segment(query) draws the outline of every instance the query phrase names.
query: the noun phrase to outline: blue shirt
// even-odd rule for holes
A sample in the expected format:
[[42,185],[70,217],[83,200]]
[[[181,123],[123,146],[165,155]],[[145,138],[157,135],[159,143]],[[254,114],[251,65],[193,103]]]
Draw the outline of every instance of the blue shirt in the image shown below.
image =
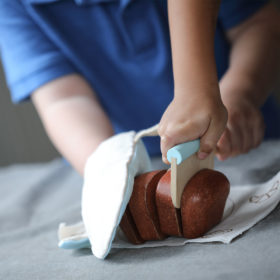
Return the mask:
[[[85,77],[97,94],[102,105],[112,122],[116,132],[146,128],[158,122],[173,96],[173,80],[166,0],[34,0],[0,0],[0,43],[2,59],[13,102],[17,103],[28,98],[33,91],[45,83],[54,79],[70,73],[78,73]],[[220,79],[228,67],[230,47],[225,35],[226,30],[237,25],[250,16],[265,4],[267,0],[224,0],[221,5],[215,39],[215,51],[218,75]],[[153,154],[159,153],[159,142],[157,138],[146,141],[149,151]]]

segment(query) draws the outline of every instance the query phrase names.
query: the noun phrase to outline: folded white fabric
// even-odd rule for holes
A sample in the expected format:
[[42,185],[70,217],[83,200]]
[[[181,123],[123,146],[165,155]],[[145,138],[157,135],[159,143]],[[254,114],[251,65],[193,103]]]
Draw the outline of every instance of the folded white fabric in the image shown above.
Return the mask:
[[[201,243],[210,242],[216,242],[229,243],[235,238],[253,226],[265,217],[276,207],[280,200],[280,171],[273,178],[266,182],[261,184],[252,184],[248,185],[232,186],[230,192],[227,202],[222,222],[201,238],[191,239],[187,239],[174,237],[170,237],[161,241],[149,241],[139,245],[134,245],[128,242],[119,227],[116,233],[117,233],[112,244],[112,248],[138,248],[147,247],[170,246],[181,246],[193,242]],[[94,232],[85,231],[82,223],[73,227],[62,224],[59,229],[60,235],[60,241],[61,247],[68,248],[62,244],[70,244],[69,248],[78,248],[79,246],[74,247],[79,241],[83,241],[83,246],[79,247],[89,247],[90,245],[85,236],[89,235],[92,244],[96,244],[100,237],[94,236]],[[100,208],[99,212],[102,216],[102,211]],[[68,229],[69,230],[68,237],[67,235]]]
[[82,196],[82,216],[93,254],[98,258],[104,259],[109,252],[119,224],[130,198],[133,189],[134,177],[137,175],[151,170],[151,165],[150,160],[143,143],[141,139],[135,140],[136,132],[122,133],[112,137],[101,143],[94,153],[88,158],[85,169],[84,176],[84,182]]

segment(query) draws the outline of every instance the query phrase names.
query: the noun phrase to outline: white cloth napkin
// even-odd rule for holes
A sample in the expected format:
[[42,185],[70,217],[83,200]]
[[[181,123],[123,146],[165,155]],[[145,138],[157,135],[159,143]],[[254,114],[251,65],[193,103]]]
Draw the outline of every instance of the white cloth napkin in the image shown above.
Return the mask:
[[143,143],[140,138],[137,142],[134,141],[136,133],[132,131],[116,135],[101,143],[94,153],[88,158],[85,169],[84,176],[84,182],[82,196],[82,216],[86,231],[87,232],[93,254],[98,258],[104,259],[108,255],[119,224],[130,198],[133,189],[134,177],[139,174],[144,173],[151,170],[151,162]]
[[[161,241],[149,241],[139,245],[134,245],[128,242],[120,228],[118,228],[115,238],[112,244],[112,248],[137,248],[148,247],[171,246],[181,246],[190,243],[222,242],[228,244],[236,237],[242,234],[264,218],[276,207],[280,200],[280,170],[275,176],[265,183],[244,185],[232,186],[230,192],[226,205],[222,222],[202,237],[194,239],[188,239],[176,237],[170,237]],[[80,240],[85,240],[87,235],[83,223],[73,225],[61,224],[59,230],[59,238],[61,243],[65,242],[65,241],[74,243]],[[90,247],[89,243],[85,243],[85,247]]]

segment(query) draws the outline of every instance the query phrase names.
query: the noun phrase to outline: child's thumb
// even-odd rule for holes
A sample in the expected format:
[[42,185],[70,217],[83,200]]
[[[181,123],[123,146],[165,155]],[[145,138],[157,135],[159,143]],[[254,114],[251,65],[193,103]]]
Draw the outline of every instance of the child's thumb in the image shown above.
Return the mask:
[[167,151],[175,145],[175,143],[171,140],[173,139],[166,136],[161,136],[160,146],[161,148],[162,155],[162,159],[165,164],[170,164],[167,159]]

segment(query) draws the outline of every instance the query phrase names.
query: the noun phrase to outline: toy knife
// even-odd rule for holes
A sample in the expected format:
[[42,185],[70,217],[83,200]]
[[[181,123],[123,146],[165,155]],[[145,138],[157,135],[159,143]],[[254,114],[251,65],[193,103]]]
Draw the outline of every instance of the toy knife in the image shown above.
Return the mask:
[[192,176],[200,170],[205,168],[212,169],[214,168],[214,152],[211,153],[206,159],[202,160],[197,157],[196,153],[199,149],[200,145],[200,140],[196,139],[198,140],[191,141],[177,145],[167,151],[167,158],[171,165],[171,195],[173,204],[175,208],[180,208],[181,202],[181,197],[185,186]]

